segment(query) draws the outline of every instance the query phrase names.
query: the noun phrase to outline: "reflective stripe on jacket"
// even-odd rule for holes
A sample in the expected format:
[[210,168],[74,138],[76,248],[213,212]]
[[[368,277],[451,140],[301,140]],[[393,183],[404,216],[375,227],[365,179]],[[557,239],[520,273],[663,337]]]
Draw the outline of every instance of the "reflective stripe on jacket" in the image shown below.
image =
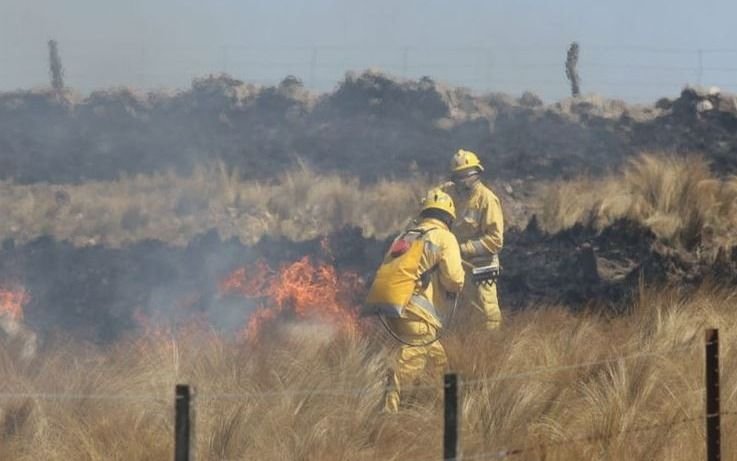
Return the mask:
[[442,320],[447,314],[450,306],[447,293],[459,293],[463,286],[465,274],[462,266],[459,246],[456,238],[441,221],[433,219],[423,219],[419,224],[412,227],[418,229],[433,229],[426,233],[424,237],[426,244],[419,266],[419,275],[431,270],[429,282],[425,288],[419,287],[407,306],[407,310],[436,326],[441,326]]

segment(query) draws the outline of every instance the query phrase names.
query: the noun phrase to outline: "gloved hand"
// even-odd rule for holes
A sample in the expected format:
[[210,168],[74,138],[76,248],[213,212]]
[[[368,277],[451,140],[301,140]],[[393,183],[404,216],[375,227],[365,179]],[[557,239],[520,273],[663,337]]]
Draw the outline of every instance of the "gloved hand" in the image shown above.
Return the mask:
[[466,242],[461,244],[460,245],[460,249],[462,258],[464,259],[468,259],[473,257],[476,256],[475,251],[476,253],[474,246],[470,243],[472,242]]
[[440,189],[444,191],[448,191],[446,190],[452,188],[456,185],[455,184],[453,181],[446,181],[446,182],[439,184],[436,188]]

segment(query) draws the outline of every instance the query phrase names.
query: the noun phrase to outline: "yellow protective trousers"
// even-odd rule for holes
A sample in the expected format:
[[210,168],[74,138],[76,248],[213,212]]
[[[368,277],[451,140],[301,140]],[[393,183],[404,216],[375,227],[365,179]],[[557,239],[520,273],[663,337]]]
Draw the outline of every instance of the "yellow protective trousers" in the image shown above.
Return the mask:
[[[455,193],[454,198],[459,215],[453,226],[453,231],[459,242],[463,259],[476,266],[483,266],[490,263],[494,254],[498,254],[503,247],[504,220],[501,204],[498,197],[488,188],[478,181],[469,193]],[[474,325],[483,325],[483,329],[493,330],[499,327],[502,319],[497,293],[497,285],[475,285],[471,279],[471,269],[467,267],[463,294],[459,311],[460,316],[470,318]]]
[[[447,356],[444,348],[438,340],[425,346],[413,346],[401,345],[395,358],[394,365],[390,370],[388,387],[385,397],[384,412],[395,413],[399,410],[401,389],[413,383],[426,369],[435,376],[441,377],[448,364]],[[389,325],[393,331],[409,343],[416,344],[425,344],[438,337],[438,328],[410,311],[405,313],[404,317],[387,319]]]
[[485,330],[494,330],[500,327],[502,318],[500,307],[497,294],[497,284],[490,285],[484,284],[477,285],[473,282],[471,271],[467,271],[462,297],[463,311],[458,313],[463,317],[470,319],[474,325],[482,324]]

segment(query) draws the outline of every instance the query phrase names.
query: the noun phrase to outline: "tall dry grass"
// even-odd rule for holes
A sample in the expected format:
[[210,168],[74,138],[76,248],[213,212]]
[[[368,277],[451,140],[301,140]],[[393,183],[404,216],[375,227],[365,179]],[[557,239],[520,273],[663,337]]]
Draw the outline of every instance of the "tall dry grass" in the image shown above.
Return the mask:
[[[272,181],[243,181],[238,171],[216,164],[197,168],[189,177],[170,173],[122,177],[116,181],[91,181],[76,185],[18,184],[0,181],[0,240],[10,237],[21,243],[46,234],[78,245],[103,244],[115,247],[146,239],[155,239],[183,245],[199,234],[215,228],[225,238],[236,237],[248,245],[265,235],[282,236],[296,241],[314,238],[347,225],[361,227],[365,235],[383,238],[397,231],[416,210],[419,199],[435,181],[419,174],[399,181],[387,179],[364,185],[355,178],[334,174],[317,174],[304,164]],[[556,232],[582,222],[602,229],[619,218],[629,218],[648,226],[666,243],[691,248],[698,243],[708,255],[737,243],[737,178],[721,178],[711,172],[708,162],[697,156],[682,157],[652,152],[630,160],[619,173],[597,178],[586,177],[540,185],[536,198],[507,199],[504,205],[511,222],[522,225],[529,208],[537,212],[544,231]]]
[[[30,363],[19,362],[7,349],[0,348],[0,393],[68,393],[70,398],[54,399],[35,397],[0,398],[0,459],[27,460],[159,460],[172,458],[173,390],[175,383],[186,382],[196,386],[196,453],[199,460],[289,459],[310,460],[440,460],[442,416],[439,380],[426,376],[421,381],[432,386],[408,394],[398,415],[379,415],[386,361],[391,345],[379,332],[359,337],[332,336],[329,331],[313,325],[285,326],[256,345],[240,344],[204,331],[185,333],[168,340],[165,336],[130,340],[104,348],[55,339],[48,343],[40,356]],[[703,332],[706,327],[720,327],[722,374],[722,410],[737,411],[737,341],[736,290],[705,288],[684,298],[672,290],[645,290],[627,315],[611,318],[589,313],[573,314],[562,308],[544,308],[513,315],[498,333],[454,333],[445,340],[453,369],[463,375],[462,444],[466,456],[493,454],[505,449],[529,447],[514,460],[704,460]],[[724,459],[737,460],[737,417],[723,417]],[[594,362],[603,362],[571,369],[568,365]],[[607,360],[636,354],[647,354],[628,359]],[[104,398],[75,398],[90,393]],[[349,390],[323,394],[322,389]]]
[[553,183],[542,187],[538,207],[541,225],[547,231],[554,232],[571,227],[577,223],[591,224],[600,229],[621,218],[628,218],[641,223],[648,227],[666,243],[690,249],[699,244],[714,251],[737,244],[737,177],[720,178],[711,171],[709,163],[701,156],[678,156],[661,153],[645,153],[629,161],[619,173],[600,178],[580,178],[576,180]]
[[284,173],[276,181],[243,181],[237,170],[229,170],[222,163],[207,167],[198,167],[191,176],[181,176],[171,173],[123,177],[116,181],[91,181],[76,185],[61,186],[45,184],[20,185],[0,181],[0,240],[10,237],[22,243],[44,234],[70,241],[77,245],[102,244],[116,246],[146,239],[156,239],[182,245],[188,243],[194,235],[216,228],[224,238],[236,237],[245,243],[253,243],[264,235],[283,236],[293,240],[304,240],[327,234],[343,226],[360,226],[366,236],[384,237],[398,230],[416,210],[420,199],[430,184],[429,178],[418,175],[403,181],[384,180],[371,184],[362,184],[356,179],[338,175],[318,174],[306,166]]

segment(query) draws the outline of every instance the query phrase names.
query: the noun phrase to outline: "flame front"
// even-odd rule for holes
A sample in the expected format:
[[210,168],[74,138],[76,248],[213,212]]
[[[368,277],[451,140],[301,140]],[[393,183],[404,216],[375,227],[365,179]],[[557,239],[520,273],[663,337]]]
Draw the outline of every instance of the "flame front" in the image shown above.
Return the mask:
[[279,318],[290,316],[306,320],[316,320],[332,324],[344,331],[355,332],[358,324],[358,312],[353,298],[360,285],[357,275],[350,273],[338,275],[332,265],[323,263],[313,264],[308,256],[299,260],[276,271],[271,270],[263,261],[250,268],[243,267],[236,270],[220,283],[220,291],[224,294],[236,293],[249,298],[260,298],[260,307],[251,315],[246,328],[246,335],[250,338],[256,337],[264,324]]
[[26,303],[30,300],[30,296],[24,287],[16,288],[6,288],[0,287],[0,316],[7,315],[12,321],[22,321],[24,315],[23,308]]

